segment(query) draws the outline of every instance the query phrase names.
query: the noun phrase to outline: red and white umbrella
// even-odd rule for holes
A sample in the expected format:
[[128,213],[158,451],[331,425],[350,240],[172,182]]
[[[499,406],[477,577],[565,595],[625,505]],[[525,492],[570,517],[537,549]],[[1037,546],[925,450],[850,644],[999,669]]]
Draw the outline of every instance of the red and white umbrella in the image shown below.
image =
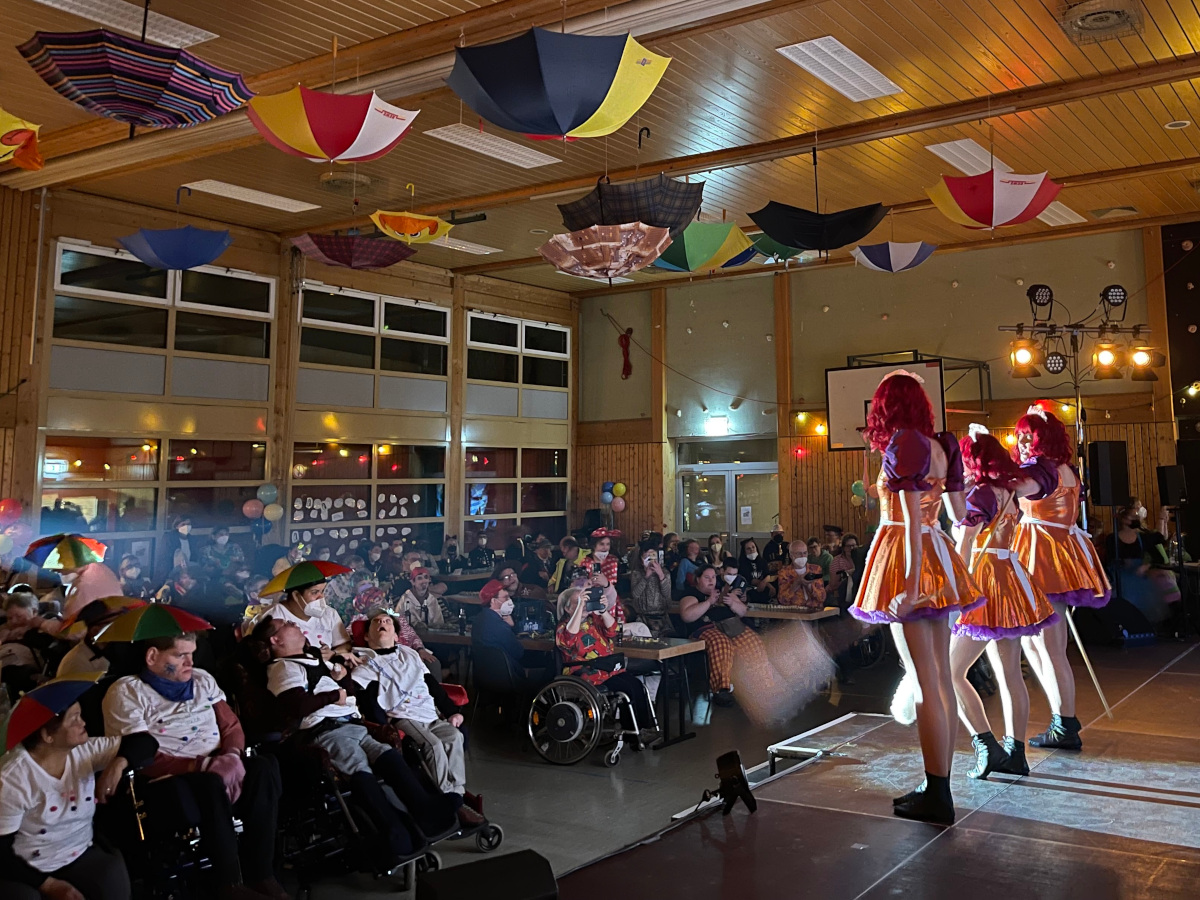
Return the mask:
[[976,175],[966,176],[944,176],[938,184],[928,189],[927,194],[939,210],[951,220],[966,227],[990,229],[1027,222],[1037,217],[1053,202],[1061,189],[1060,185],[1052,181],[1045,172],[1038,174],[1020,174],[993,170]]

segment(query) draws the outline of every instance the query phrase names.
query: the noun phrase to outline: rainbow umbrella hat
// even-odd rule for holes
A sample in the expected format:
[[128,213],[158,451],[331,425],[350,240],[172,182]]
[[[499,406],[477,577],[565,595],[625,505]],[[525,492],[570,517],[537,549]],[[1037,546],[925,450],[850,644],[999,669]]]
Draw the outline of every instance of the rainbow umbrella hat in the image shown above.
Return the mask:
[[345,566],[326,561],[305,561],[290,567],[272,578],[259,592],[263,596],[286,591],[296,588],[302,588],[325,582],[333,576],[351,573],[353,570]]
[[4,752],[10,751],[19,743],[36,732],[50,721],[70,708],[101,677],[101,673],[95,672],[53,679],[31,690],[22,696],[13,709],[5,725]]
[[117,617],[96,636],[94,643],[127,643],[163,637],[168,637],[206,630],[211,630],[213,626],[199,617],[172,606],[154,603],[128,610]]
[[60,533],[39,539],[30,544],[23,558],[41,568],[65,571],[77,569],[90,564],[103,561],[108,547],[99,541],[77,534]]
[[101,621],[113,618],[126,610],[143,607],[148,605],[146,601],[136,598],[121,596],[109,596],[90,601],[74,613],[66,617],[63,622],[63,628],[68,629],[80,621],[80,613],[94,603],[102,604],[105,610],[101,617]]

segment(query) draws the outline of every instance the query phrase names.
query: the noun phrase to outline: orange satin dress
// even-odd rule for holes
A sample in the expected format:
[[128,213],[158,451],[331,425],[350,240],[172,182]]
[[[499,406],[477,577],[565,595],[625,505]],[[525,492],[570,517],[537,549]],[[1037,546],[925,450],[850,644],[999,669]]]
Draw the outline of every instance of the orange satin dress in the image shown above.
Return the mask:
[[1070,487],[1064,486],[1060,480],[1055,489],[1041,500],[1020,499],[1022,518],[1015,530],[1012,542],[1013,551],[1030,576],[1032,582],[1042,590],[1049,601],[1074,606],[1100,607],[1106,605],[1111,595],[1111,588],[1101,562],[1087,532],[1078,526],[1080,506],[1080,488],[1078,484]]
[[980,641],[1009,639],[1037,634],[1057,619],[1057,615],[1042,591],[1030,578],[1010,548],[1012,538],[1017,526],[1017,514],[1010,500],[1006,505],[976,537],[972,550],[971,575],[987,600],[985,604],[963,613],[952,628],[954,634]]
[[919,598],[915,609],[901,619],[887,609],[894,598],[905,591],[905,536],[902,497],[888,489],[888,480],[882,469],[877,482],[880,507],[880,524],[870,548],[865,565],[865,573],[854,604],[848,611],[857,618],[869,622],[893,622],[945,615],[956,609],[971,609],[985,602],[984,596],[976,586],[964,562],[937,522],[946,479],[926,476],[923,480],[931,486],[921,494],[922,552]]

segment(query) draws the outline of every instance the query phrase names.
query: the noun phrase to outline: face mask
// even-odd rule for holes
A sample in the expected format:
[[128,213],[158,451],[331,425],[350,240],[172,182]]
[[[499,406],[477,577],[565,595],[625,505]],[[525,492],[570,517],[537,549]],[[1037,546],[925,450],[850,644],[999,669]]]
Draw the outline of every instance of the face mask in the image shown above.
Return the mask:
[[732,584],[738,575],[732,574],[727,573],[722,577],[726,584]]
[[598,560],[601,561],[605,560],[609,555],[609,551],[600,551],[598,550],[593,552],[593,557]]
[[327,605],[323,597],[309,601],[304,608],[304,613],[310,617],[319,616],[327,609]]
[[330,555],[327,551],[322,553],[318,554],[318,560],[325,561],[330,560]]
[[235,578],[239,581],[246,581],[250,576],[249,570],[240,570],[235,573]]
[[185,537],[190,534],[191,529],[191,525],[182,525],[177,528],[177,532],[181,535]]
[[378,562],[381,554],[378,552],[373,552],[369,554],[369,561],[372,563]]
[[457,545],[452,544],[447,547],[447,555],[451,557],[456,556],[458,551]]
[[220,546],[224,546],[228,544],[229,536],[225,535],[215,537],[215,543]]
[[514,602],[510,599],[506,599],[502,604],[499,611],[500,615],[505,616],[509,616],[513,613],[515,606]]
[[722,549],[723,544],[718,543],[711,545],[710,550],[715,553],[719,553]]
[[757,559],[759,554],[756,552],[748,552],[746,555],[749,560],[753,561]]
[[799,557],[794,560],[794,564],[795,568],[799,570],[803,570],[806,568],[808,561],[807,557]]
[[140,569],[135,568],[131,568],[126,570],[125,577],[130,580],[135,580],[139,578],[140,574]]
[[1136,511],[1139,519],[1144,519],[1148,513],[1147,509],[1143,506],[1139,506]]
[[477,542],[478,546],[483,547],[487,545],[487,539],[484,537],[480,537]]
[[772,537],[772,541],[780,544],[783,540],[782,534],[777,534]]

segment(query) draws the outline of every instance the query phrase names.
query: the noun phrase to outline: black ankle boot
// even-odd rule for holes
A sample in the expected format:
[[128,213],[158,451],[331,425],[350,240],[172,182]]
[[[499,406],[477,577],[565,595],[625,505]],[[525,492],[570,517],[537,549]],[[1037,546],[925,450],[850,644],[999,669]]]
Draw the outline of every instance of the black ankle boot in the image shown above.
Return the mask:
[[994,737],[993,732],[987,731],[972,736],[972,743],[976,756],[976,766],[967,773],[968,777],[975,779],[986,779],[990,772],[1000,770],[1002,766],[1008,762],[1008,755]]
[[1053,713],[1049,728],[1044,732],[1035,736],[1028,741],[1031,746],[1050,749],[1080,750],[1083,746],[1079,734],[1082,726],[1076,717],[1064,717]]
[[926,773],[926,788],[910,800],[897,803],[894,807],[894,814],[904,818],[930,822],[935,824],[950,825],[955,821],[955,815],[948,777],[937,776]]
[[927,782],[923,780],[919,786],[913,790],[908,792],[904,795],[893,799],[893,805],[895,806],[912,801],[927,789]]
[[1025,754],[1025,743],[1017,740],[1012,736],[1004,736],[1003,746],[1009,757],[1005,761],[994,766],[993,771],[1021,776],[1029,775],[1030,771]]

